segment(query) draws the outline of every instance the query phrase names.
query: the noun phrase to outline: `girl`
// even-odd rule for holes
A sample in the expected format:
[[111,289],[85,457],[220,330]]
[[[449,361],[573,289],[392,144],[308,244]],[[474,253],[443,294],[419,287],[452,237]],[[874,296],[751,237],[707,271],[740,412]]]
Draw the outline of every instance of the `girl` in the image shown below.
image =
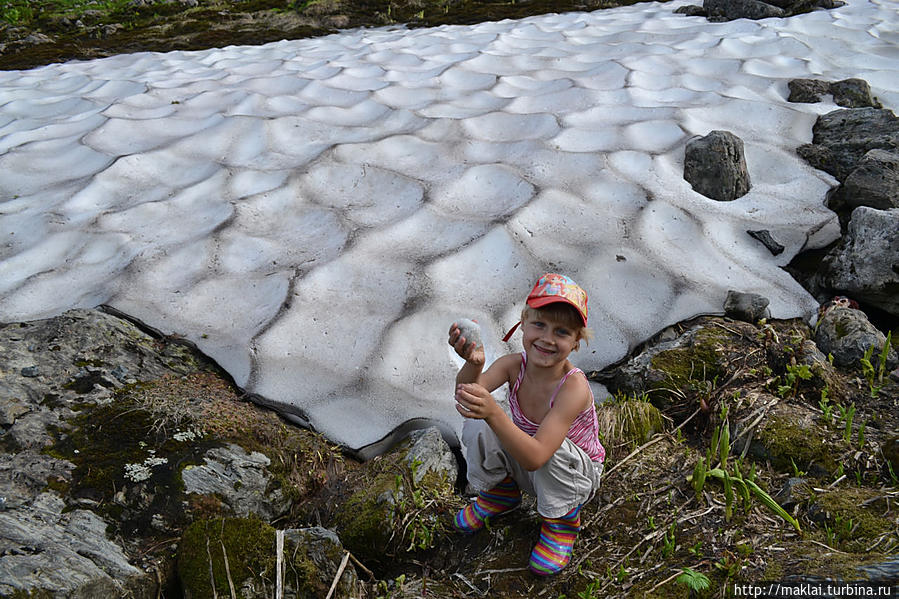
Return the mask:
[[[537,496],[537,510],[543,520],[539,540],[530,555],[529,569],[539,575],[556,574],[568,564],[580,525],[580,509],[599,486],[605,452],[598,439],[598,427],[592,392],[582,371],[571,364],[567,356],[591,335],[587,327],[587,293],[564,275],[549,273],[540,278],[528,296],[520,321],[503,339],[507,341],[520,323],[523,334],[523,352],[500,357],[484,372],[484,348],[468,341],[454,322],[449,331],[449,343],[465,361],[456,378],[456,408],[463,417],[462,442],[466,452],[469,482],[479,493],[477,498],[455,516],[454,524],[460,531],[472,533],[483,528],[488,519],[511,510],[520,504],[522,490]],[[489,394],[506,382],[509,386],[510,418]]]

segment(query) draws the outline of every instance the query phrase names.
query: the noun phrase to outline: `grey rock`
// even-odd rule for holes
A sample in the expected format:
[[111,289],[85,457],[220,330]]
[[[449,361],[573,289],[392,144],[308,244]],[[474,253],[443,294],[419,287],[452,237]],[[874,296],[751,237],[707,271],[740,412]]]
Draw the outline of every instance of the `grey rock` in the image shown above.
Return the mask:
[[750,190],[750,179],[746,164],[742,140],[730,132],[724,131],[712,131],[707,136],[689,141],[685,151],[684,177],[698,193],[719,201],[731,201],[744,195]]
[[17,418],[29,412],[31,407],[22,402],[12,398],[0,395],[0,425],[5,426],[9,426],[13,424]]
[[818,117],[813,129],[813,143],[800,146],[797,151],[810,164],[816,168],[826,171],[842,182],[848,177],[870,150],[881,149],[892,151],[899,151],[899,118],[889,110],[874,108],[838,109]]
[[864,79],[852,78],[831,83],[829,87],[829,92],[833,95],[834,101],[837,105],[849,108],[856,108],[867,107],[882,108],[881,104],[873,97],[870,86]]
[[694,5],[688,5],[686,6],[682,6],[678,8],[673,11],[677,14],[683,14],[687,16],[697,16],[704,17],[708,15],[705,10],[702,6]]
[[48,409],[42,406],[30,406],[33,407],[28,413],[17,418],[7,433],[15,442],[18,446],[24,449],[40,449],[50,446],[55,440],[49,431],[62,426],[61,412]]
[[407,463],[414,473],[413,480],[417,485],[425,475],[432,472],[454,482],[458,476],[458,466],[455,458],[449,446],[444,439],[439,429],[432,427],[411,432],[409,438],[412,443],[406,458]]
[[822,282],[826,287],[853,297],[862,303],[875,306],[895,316],[899,316],[899,209],[879,210],[862,206],[853,210],[847,230],[840,243],[829,252],[822,262]]
[[703,7],[710,20],[731,20],[745,18],[754,20],[772,17],[782,17],[786,15],[785,11],[778,7],[759,0],[704,0]]
[[[307,558],[316,566],[315,571],[316,581],[308,581],[321,587],[329,588],[337,574],[338,569],[344,553],[343,547],[338,537],[333,531],[320,527],[312,527],[301,529],[289,529],[284,533],[287,550],[305,552]],[[359,596],[359,583],[357,574],[353,565],[349,562],[341,575],[333,597],[346,599]],[[298,589],[294,588],[292,592],[296,593]],[[268,595],[263,598],[268,599]]]
[[804,499],[802,494],[808,492],[809,485],[807,479],[799,477],[790,477],[785,484],[772,498],[784,508],[789,511]]
[[[4,497],[6,510],[29,505],[46,489],[51,479],[66,482],[71,481],[71,473],[74,468],[73,464],[67,461],[54,458],[44,454],[38,450],[29,450],[10,454],[0,452],[0,496]],[[3,535],[0,533],[0,546],[3,542]]]
[[769,299],[757,294],[740,292],[732,290],[728,290],[724,305],[725,316],[739,320],[754,323],[763,318],[767,317],[770,313],[768,309]]
[[811,79],[793,79],[788,84],[790,94],[787,101],[801,103],[814,103],[822,101],[824,95],[831,95],[835,104],[848,108],[868,107],[881,108],[881,104],[873,97],[870,86],[864,79],[852,78],[834,82]]
[[20,373],[24,377],[32,378],[36,377],[40,375],[40,371],[39,367],[35,366],[27,366],[29,367],[22,368]]
[[789,92],[788,101],[796,103],[816,103],[822,101],[823,96],[830,93],[830,83],[825,81],[810,79],[795,79],[788,82],[788,86]]
[[[71,597],[77,599],[130,597],[140,599],[156,597],[159,590],[156,573],[141,571],[126,560],[125,540],[121,545],[106,537],[106,530],[112,523],[83,508],[97,503],[86,498],[60,497],[46,491],[54,482],[64,486],[72,482],[75,464],[44,454],[44,449],[63,438],[76,411],[87,405],[113,402],[112,389],[122,385],[126,374],[137,380],[154,380],[162,376],[196,371],[205,364],[200,356],[182,344],[162,343],[129,322],[97,310],[74,310],[57,317],[32,322],[0,325],[0,418],[3,441],[0,454],[0,595]],[[40,376],[23,376],[37,372]]]
[[862,205],[882,210],[899,208],[899,151],[890,151],[879,149],[874,149],[867,152],[861,159],[857,166],[850,173],[833,197],[833,203],[829,203],[830,207],[836,210],[851,210]]
[[[834,364],[843,367],[859,367],[861,359],[869,348],[874,348],[874,354],[880,353],[886,341],[885,335],[876,328],[862,311],[845,307],[836,307],[829,310],[819,319],[815,334],[815,342],[822,352],[832,355]],[[895,351],[891,349],[888,363],[895,365],[897,360]]]
[[241,447],[231,444],[226,447],[210,449],[204,456],[205,465],[187,467],[181,472],[186,493],[217,495],[239,518],[255,514],[266,520],[271,520],[287,511],[289,504],[280,489],[269,491],[271,476],[267,469],[270,463],[269,458],[259,452],[248,453]]
[[873,582],[878,582],[889,583],[895,585],[895,581],[899,579],[899,556],[895,556],[884,560],[884,561],[859,567],[858,569],[864,579]]
[[42,493],[26,508],[0,511],[0,528],[3,532],[2,551],[0,555],[0,594],[6,595],[38,588],[58,596],[84,598],[119,597],[126,585],[146,575],[129,563],[121,548],[106,537],[106,522],[91,511],[79,510],[63,513],[64,501],[52,493]]
[[746,232],[751,236],[759,241],[775,256],[781,254],[785,248],[783,245],[776,241],[768,230],[750,230]]
[[482,346],[483,344],[480,325],[472,320],[465,318],[456,319],[456,323],[461,332],[461,336],[466,338],[467,342],[474,342],[478,346]]

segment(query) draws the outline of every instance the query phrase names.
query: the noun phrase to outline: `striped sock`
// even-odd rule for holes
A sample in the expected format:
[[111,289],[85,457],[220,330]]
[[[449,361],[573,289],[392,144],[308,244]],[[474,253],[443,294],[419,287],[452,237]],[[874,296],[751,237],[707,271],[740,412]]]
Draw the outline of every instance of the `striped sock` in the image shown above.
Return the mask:
[[457,530],[467,533],[473,533],[484,527],[487,519],[507,512],[518,506],[521,501],[521,492],[513,479],[507,477],[489,491],[480,492],[475,500],[456,514],[454,521],[454,525]]
[[544,518],[539,539],[530,556],[529,565],[530,570],[536,574],[543,576],[547,576],[555,574],[562,570],[570,561],[575,540],[580,529],[580,520],[579,513],[582,506],[578,506],[560,518]]

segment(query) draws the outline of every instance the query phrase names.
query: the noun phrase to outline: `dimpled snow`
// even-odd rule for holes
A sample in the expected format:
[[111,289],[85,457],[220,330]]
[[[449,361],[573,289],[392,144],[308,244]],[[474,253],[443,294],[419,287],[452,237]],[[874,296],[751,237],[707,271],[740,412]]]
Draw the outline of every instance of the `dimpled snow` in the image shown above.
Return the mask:
[[[238,384],[268,404],[353,449],[370,447],[408,422],[438,422],[451,433],[462,425],[452,400],[454,375],[460,364],[445,336],[454,318],[471,317],[482,326],[488,361],[521,345],[498,340],[517,320],[526,294],[543,271],[564,272],[587,289],[593,341],[572,358],[584,370],[601,369],[668,324],[702,313],[720,313],[728,289],[763,294],[775,317],[811,317],[816,302],[781,268],[802,249],[821,247],[838,237],[838,224],[823,199],[834,179],[802,162],[794,150],[811,139],[815,117],[836,108],[829,97],[817,105],[786,102],[788,80],[865,78],[887,108],[899,107],[899,4],[888,0],[850,0],[845,7],[784,19],[716,23],[672,13],[685,2],[649,3],[589,13],[572,13],[466,26],[356,30],[322,38],[194,52],[141,53],[0,74],[0,322],[45,318],[71,308],[108,304],[166,332],[183,334],[229,371]],[[735,202],[716,202],[697,194],[683,178],[684,144],[717,129],[729,130],[743,139],[753,189]],[[746,231],[767,230],[786,249],[776,257]]]

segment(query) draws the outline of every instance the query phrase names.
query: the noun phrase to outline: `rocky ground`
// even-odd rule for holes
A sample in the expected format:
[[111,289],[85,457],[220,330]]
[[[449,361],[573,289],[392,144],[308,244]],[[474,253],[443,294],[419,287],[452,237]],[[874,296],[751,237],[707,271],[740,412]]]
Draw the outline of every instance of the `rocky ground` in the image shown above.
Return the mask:
[[[735,583],[818,579],[899,581],[899,382],[889,377],[897,357],[873,352],[844,367],[817,347],[847,348],[840,333],[868,322],[860,311],[835,306],[816,331],[800,320],[747,322],[727,317],[705,317],[666,329],[630,360],[595,376],[617,391],[616,399],[599,409],[608,458],[602,491],[584,510],[584,526],[572,565],[559,576],[543,581],[524,568],[540,523],[531,503],[471,538],[450,531],[450,516],[464,503],[455,456],[433,428],[376,459],[359,463],[314,433],[285,424],[274,413],[247,401],[222,372],[181,340],[153,335],[114,315],[80,309],[49,320],[0,326],[0,497],[0,597],[152,597],[273,596],[280,569],[285,597],[326,597],[333,583],[335,597],[714,597],[730,595]],[[707,582],[709,589],[691,595],[690,581]]]

